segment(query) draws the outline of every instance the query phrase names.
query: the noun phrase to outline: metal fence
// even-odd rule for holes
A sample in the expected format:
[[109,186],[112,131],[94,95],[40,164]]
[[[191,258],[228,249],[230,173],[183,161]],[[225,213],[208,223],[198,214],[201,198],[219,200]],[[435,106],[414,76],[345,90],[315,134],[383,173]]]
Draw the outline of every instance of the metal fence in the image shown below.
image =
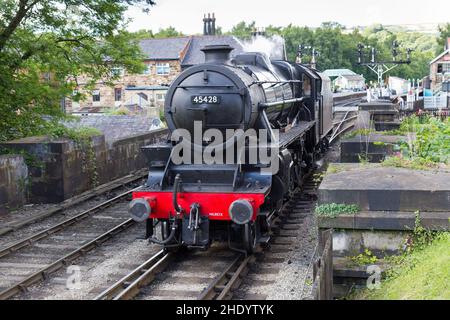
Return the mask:
[[442,92],[438,95],[432,96],[425,96],[424,99],[424,108],[427,109],[435,110],[440,109],[444,109],[448,107],[448,99],[447,94],[446,92]]

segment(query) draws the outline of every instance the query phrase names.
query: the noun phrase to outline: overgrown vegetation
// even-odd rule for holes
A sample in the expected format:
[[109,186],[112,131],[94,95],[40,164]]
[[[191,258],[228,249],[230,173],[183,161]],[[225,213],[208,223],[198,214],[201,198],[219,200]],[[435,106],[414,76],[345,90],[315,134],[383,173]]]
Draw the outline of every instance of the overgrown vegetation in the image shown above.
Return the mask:
[[366,289],[355,294],[354,299],[391,300],[401,300],[410,299],[419,300],[442,299],[446,300],[450,299],[450,257],[449,253],[450,243],[450,233],[446,232],[438,235],[426,245],[421,247],[399,258],[395,266],[388,271],[387,278],[381,281],[381,286],[379,289],[371,290]]
[[359,213],[360,209],[357,205],[351,204],[353,205],[341,204],[332,203],[330,204],[324,204],[320,205],[315,208],[315,212],[317,216],[324,217],[334,218],[340,215],[345,214],[354,214]]
[[378,259],[367,247],[364,251],[364,252],[352,257],[350,257],[350,259],[354,264],[359,265],[368,265],[376,263],[378,260]]
[[[422,226],[419,212],[416,211],[415,225],[410,235],[406,237],[403,248],[403,255],[384,258],[391,266],[386,272],[380,288],[375,290],[365,289],[355,293],[351,298],[360,299],[450,299],[450,257],[449,253],[450,243],[450,233],[434,231],[427,229]],[[362,260],[367,260],[363,256]]]
[[392,157],[388,157],[381,165],[388,166],[401,167],[424,170],[436,168],[442,165],[448,165],[450,161],[450,122],[449,118],[442,119],[438,117],[434,117],[426,115],[418,117],[414,115],[404,119],[399,130],[394,133],[409,136],[407,140],[399,143],[400,147],[400,151],[398,155]]
[[338,173],[342,171],[343,171],[343,170],[342,166],[339,166],[332,163],[331,162],[328,166],[327,171],[327,173],[332,174]]
[[371,129],[361,128],[349,132],[344,135],[343,134],[342,140],[348,139],[352,138],[356,136],[367,136],[374,132]]

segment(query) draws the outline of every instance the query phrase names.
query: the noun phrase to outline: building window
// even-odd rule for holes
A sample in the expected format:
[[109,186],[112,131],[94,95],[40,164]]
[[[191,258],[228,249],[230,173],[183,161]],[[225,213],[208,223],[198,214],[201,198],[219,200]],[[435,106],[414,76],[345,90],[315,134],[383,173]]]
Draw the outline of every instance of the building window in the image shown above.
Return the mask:
[[450,92],[450,82],[443,82],[442,85],[442,91],[445,92]]
[[122,99],[122,88],[115,88],[114,91],[115,101],[121,101]]
[[93,90],[92,93],[93,102],[100,102],[100,90],[96,89],[97,90]]
[[111,70],[111,75],[114,77],[120,77],[124,75],[124,69],[121,67],[113,67]]
[[160,102],[164,102],[165,100],[165,94],[163,93],[157,93],[156,96],[156,100]]
[[442,73],[449,73],[450,71],[450,63],[443,63],[442,66]]
[[147,75],[151,74],[151,64],[147,64],[146,63],[145,68],[143,72],[143,74]]
[[170,73],[170,67],[169,63],[160,63],[156,64],[156,73],[159,75],[166,75]]

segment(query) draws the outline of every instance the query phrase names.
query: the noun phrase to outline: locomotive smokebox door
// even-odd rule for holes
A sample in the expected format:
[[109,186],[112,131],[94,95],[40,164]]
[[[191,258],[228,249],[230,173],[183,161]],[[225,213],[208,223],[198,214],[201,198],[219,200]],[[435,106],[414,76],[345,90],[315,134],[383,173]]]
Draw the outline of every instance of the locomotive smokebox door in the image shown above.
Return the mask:
[[192,220],[189,216],[183,217],[182,230],[182,240],[186,246],[197,246],[204,247],[208,246],[209,242],[209,218],[205,216],[200,216],[199,222],[197,228],[195,226]]

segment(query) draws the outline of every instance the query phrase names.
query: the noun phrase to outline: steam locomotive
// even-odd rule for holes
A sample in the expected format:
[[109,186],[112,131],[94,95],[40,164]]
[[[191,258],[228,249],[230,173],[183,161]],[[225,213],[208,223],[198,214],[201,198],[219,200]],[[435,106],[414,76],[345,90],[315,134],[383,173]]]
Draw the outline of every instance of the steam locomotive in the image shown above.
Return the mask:
[[[282,60],[272,61],[263,53],[249,52],[230,57],[233,48],[227,45],[214,45],[203,48],[206,62],[189,68],[181,73],[170,86],[165,101],[165,116],[170,133],[167,142],[142,147],[150,167],[148,181],[134,194],[128,210],[135,221],[146,222],[146,237],[152,242],[162,245],[168,249],[183,247],[207,249],[214,241],[227,241],[232,250],[252,252],[259,243],[267,242],[270,238],[270,219],[279,212],[283,204],[302,183],[303,177],[313,168],[316,156],[328,146],[327,137],[332,129],[332,111],[333,101],[330,79],[305,65]],[[154,227],[159,222],[161,235],[154,235]]]

